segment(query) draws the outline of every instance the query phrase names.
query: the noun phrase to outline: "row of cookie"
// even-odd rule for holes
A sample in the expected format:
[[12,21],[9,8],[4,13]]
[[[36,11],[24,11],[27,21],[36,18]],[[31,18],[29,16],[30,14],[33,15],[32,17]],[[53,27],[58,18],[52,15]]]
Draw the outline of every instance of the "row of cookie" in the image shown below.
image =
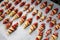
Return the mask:
[[[52,37],[45,37],[43,40],[57,40],[58,38],[58,32],[54,32],[51,36]],[[38,34],[35,40],[42,40],[42,39],[43,37],[43,33],[45,32],[40,31],[42,32],[38,32],[40,33]]]
[[[10,34],[16,30],[18,25],[18,23],[16,23],[13,25],[12,26],[13,20],[8,19],[10,18],[6,18],[2,21],[4,22],[2,23],[6,25],[6,29],[8,29],[8,32],[6,33]],[[26,14],[25,14],[21,16],[20,20],[20,24],[23,24],[26,18]],[[28,18],[27,20],[29,20]]]
[[[45,7],[46,7],[45,12],[46,13],[48,13],[52,8],[54,4],[52,3],[50,3],[46,8],[47,2],[48,1],[46,1],[42,3],[40,7],[41,9]],[[56,8],[52,10],[51,15],[53,15],[57,13],[58,12],[58,8]],[[23,7],[25,8],[23,9],[27,10],[29,8],[30,4]],[[41,6],[44,5],[45,4],[45,6]]]
[[[19,12],[13,17],[14,19],[19,18],[18,14],[20,14],[21,17],[21,19],[20,19],[20,24],[24,23],[24,21],[25,21],[24,29],[25,28],[30,25],[32,21],[32,18],[29,18],[26,20],[26,16],[27,14],[24,15],[23,16],[21,16],[22,15],[22,12],[21,11]],[[56,24],[56,20],[55,19],[54,20],[51,20],[51,17],[48,18],[47,21],[50,22],[50,27],[53,27]],[[5,19],[5,22],[2,23],[7,23],[9,21],[8,19]],[[60,27],[58,26],[55,27],[55,30],[58,30]],[[8,26],[9,28],[10,26]],[[50,18],[50,19],[49,19]],[[26,20],[26,21],[25,20]],[[10,23],[10,22],[9,22]]]
[[[14,9],[14,7],[11,7],[10,9],[7,10],[7,12],[5,12],[5,14],[9,14],[10,16],[14,16],[13,18],[13,20],[19,18],[22,15],[22,12],[17,12],[18,11],[18,9]],[[46,19],[46,16],[43,16],[41,17],[42,13],[38,12],[38,10],[34,10],[32,14],[33,16],[37,14],[37,17],[36,17],[38,19],[40,18],[41,21],[43,21],[44,19]],[[49,17],[47,18],[47,21],[51,21],[51,17]],[[3,19],[1,15],[1,19],[0,20],[2,20]],[[13,10],[12,13],[11,10]],[[59,18],[59,15],[57,16]],[[6,16],[4,15],[4,16]],[[18,17],[16,18],[16,17]],[[13,9],[14,9],[14,10]],[[2,11],[1,11],[2,12]],[[11,13],[10,13],[11,12]],[[17,13],[17,14],[16,13]],[[38,13],[38,14],[37,13]],[[16,14],[16,15],[15,14]],[[14,15],[15,15],[15,16]],[[16,15],[17,15],[17,16]],[[41,17],[41,18],[40,17]]]
[[[33,10],[35,8],[33,7],[29,8],[30,4],[26,4],[24,7],[24,10],[27,10],[28,8],[28,12]],[[56,9],[53,9],[50,15],[52,15],[52,16],[56,14],[58,12],[58,8],[54,8]],[[49,6],[45,9],[49,8],[49,10],[51,8],[53,4],[49,4]],[[47,9],[46,11],[48,11]],[[49,7],[50,5],[50,8]]]
[[[39,18],[41,22],[42,21],[46,19],[48,20],[45,22],[47,22],[51,21],[52,17],[51,16],[46,18],[46,16],[42,16],[42,12],[39,12],[39,11],[35,9],[36,10],[33,10],[32,14],[33,16],[37,14],[36,19],[38,20]],[[57,18],[60,19],[60,15],[59,17],[60,13],[58,13]],[[52,12],[51,14],[53,14]]]
[[[19,12],[15,15],[15,11],[14,10],[10,13],[12,16],[14,16],[13,19],[14,20],[18,18],[21,17],[22,13],[21,11]],[[43,16],[40,18],[42,22],[44,19],[46,19],[46,16]],[[47,22],[51,21],[52,18],[50,17],[47,18]],[[0,17],[1,19],[0,20],[2,20],[3,18],[2,16],[3,14],[1,15],[1,17]],[[40,14],[41,17],[41,13],[37,13]],[[5,14],[4,14],[4,17],[5,17]],[[55,22],[54,24],[56,24]],[[34,13],[35,16],[35,13]],[[14,15],[15,15],[15,16]]]
[[[12,24],[12,22],[14,21],[9,21],[9,18],[7,18],[3,20],[3,24],[7,25],[6,26],[6,29],[8,29],[8,33],[10,34],[15,30],[13,25]],[[24,20],[25,21],[24,28],[28,27],[31,23],[32,22],[32,18],[28,18],[26,21]],[[32,33],[37,27],[38,23],[33,23],[31,27],[29,31],[29,33]],[[21,17],[21,20],[23,20],[23,19],[25,15]],[[21,25],[23,22],[24,21],[20,21]],[[31,30],[32,27],[34,29]],[[11,26],[11,24],[12,25],[12,29]]]
[[[20,16],[22,17],[20,18],[20,25],[22,25],[24,22],[25,21],[25,24],[24,24],[24,29],[27,27],[32,23],[32,18],[28,18],[27,20],[26,17],[27,17],[27,14],[24,14],[23,16],[21,16],[22,14],[21,10],[20,13],[21,15]],[[9,21],[9,18],[6,18],[3,20],[3,24],[5,24],[7,29],[9,29],[12,24],[13,20],[12,21]],[[19,16],[17,15],[18,13],[13,17],[15,19],[18,18]],[[32,32],[34,29],[32,29]],[[35,25],[35,23],[33,25]],[[26,21],[25,20],[26,20]]]
[[[52,9],[54,4],[52,3],[50,3],[46,8],[47,2],[46,0],[45,2],[43,2],[40,6],[41,9],[45,7],[46,7],[45,12],[46,13],[47,13]],[[52,15],[52,16],[56,14],[58,12],[58,8],[54,8],[51,13],[50,15]]]
[[[29,18],[25,21],[26,18],[26,15],[22,16],[20,20],[20,24],[24,23],[24,28],[28,27],[31,23],[32,22],[32,18]],[[6,28],[8,29],[12,25],[12,21],[9,22],[9,19],[6,19],[3,21],[3,24],[6,24]],[[33,30],[34,29],[35,30],[37,28],[37,26],[36,27],[35,26],[31,26],[29,33],[33,32],[33,31],[31,31],[31,29]],[[53,20],[50,22],[50,25],[55,25],[55,23],[56,21],[53,21]],[[57,30],[60,29],[60,26],[59,26],[60,24],[58,26],[55,27],[55,30]],[[24,23],[24,21],[26,22]],[[35,25],[35,23],[33,25]],[[35,27],[35,28],[34,28]],[[43,30],[43,29],[42,29]]]
[[[12,19],[13,19],[11,22],[20,17],[21,17],[20,20],[23,21],[24,19],[24,22],[27,16],[27,14],[21,15],[23,14],[22,11],[18,11],[20,12],[16,12],[18,13],[14,15]],[[3,21],[3,25],[4,24],[8,23],[6,24],[9,25],[12,24],[8,21],[11,20],[9,18],[5,18]],[[10,13],[8,12],[4,13],[6,14]],[[3,19],[3,18],[2,17],[2,19]],[[21,22],[21,24],[22,24],[22,23]],[[9,27],[10,26],[8,26],[8,27]]]
[[[9,3],[9,2],[3,1],[0,6],[5,6],[6,9],[10,8],[12,6],[12,3]],[[30,4],[28,3],[28,4],[25,4],[27,2],[23,1],[22,3],[21,0],[16,0],[16,2],[15,3],[16,5],[19,3],[20,3],[20,7],[21,7],[25,5],[25,6],[29,6]],[[20,2],[21,2],[21,3]],[[28,8],[28,7],[27,8]]]
[[39,34],[38,35],[36,38],[36,40],[42,40],[43,34],[43,30],[44,30],[46,26],[45,23],[42,23],[39,28],[38,31]]
[[[25,22],[26,16],[27,15],[22,16],[20,20],[20,24],[23,24],[25,20],[24,28],[25,28],[31,24],[32,20],[32,18],[28,18]],[[10,20],[7,18],[5,20],[4,18],[3,24],[7,24],[6,25],[7,30],[12,24],[12,21],[8,21]],[[40,26],[41,26],[39,30],[41,31],[45,29],[45,24],[41,24]],[[60,23],[58,23],[57,25],[56,23],[55,30],[56,30],[60,29]],[[32,29],[33,31],[34,27],[37,28],[37,26],[35,27],[36,26],[32,27],[32,25],[29,32],[30,34]],[[55,21],[52,21],[51,22],[50,26],[52,24],[53,26],[53,23],[51,23]],[[32,24],[35,25],[35,23]],[[25,17],[25,18],[24,19],[24,17]],[[37,24],[38,24],[38,23],[37,22]]]
[[[8,2],[9,4],[9,0],[4,0],[1,4],[0,6],[4,6],[9,5]],[[23,0],[16,0],[14,4],[16,5]]]
[[[9,2],[9,1],[3,1],[1,4],[0,7],[2,7],[5,6],[7,10],[9,8],[12,6],[12,3]],[[16,0],[14,4],[17,5],[18,3],[20,3],[20,7],[24,6],[26,2],[25,1],[21,2],[22,0]],[[21,3],[20,3],[21,2]]]
[[[57,14],[58,10],[58,8],[54,8],[51,13],[50,15],[52,16],[56,14]],[[48,13],[52,7],[53,5],[54,4],[49,4],[49,5],[46,9],[47,14]],[[32,14],[33,16],[38,13],[38,10],[34,10]],[[59,15],[58,18],[59,20]],[[50,9],[49,7],[50,5]],[[27,9],[26,7],[25,9]],[[33,11],[33,8],[32,9]],[[49,9],[49,10],[48,11],[48,9]]]
[[[45,27],[46,27],[45,23],[42,23],[39,28],[38,31],[39,34],[38,35],[36,38],[36,40],[42,40]],[[50,40],[57,40],[58,34],[59,33],[54,32],[50,38]],[[49,40],[49,37],[48,37],[52,32],[51,28],[50,30],[49,28],[46,32],[46,38],[43,40]]]
[[[36,38],[36,40],[42,40],[43,35],[43,31],[44,31],[46,26],[45,23],[42,23],[39,28],[38,31],[39,34],[38,35]],[[48,36],[47,34],[46,36]]]
[[[18,14],[18,16],[21,16],[19,15],[18,9],[14,9],[16,7],[12,6],[5,12],[5,14],[9,14],[9,16],[14,16],[15,15],[15,19],[17,16],[16,16]],[[27,11],[28,12],[32,11],[33,8],[35,7],[31,7],[31,9],[29,8],[29,10]],[[20,14],[21,14],[21,13]],[[16,15],[15,14],[16,14]],[[14,18],[14,17],[13,18]],[[14,19],[13,20],[14,20]]]
[[[50,28],[54,26],[55,25],[56,25],[55,27],[55,31],[56,30],[60,29],[60,23],[56,23],[56,20],[54,19],[52,20],[51,20],[49,24]],[[28,18],[25,22],[23,28],[24,26],[24,29],[29,26],[32,22],[32,18]],[[41,31],[45,29],[45,25],[41,30],[40,28]],[[22,21],[21,19],[20,23]],[[34,28],[32,27],[31,27],[32,29]],[[57,25],[58,25],[58,26],[57,27]],[[31,30],[30,29],[30,31],[31,31]]]
[[[32,18],[29,18],[26,20],[26,15],[25,18],[24,17],[21,17],[21,19],[20,19],[20,24],[24,23],[24,26],[23,27],[24,27],[24,29],[27,27],[32,23]],[[57,25],[55,26],[55,30],[57,30],[60,29],[60,27],[59,28],[60,24],[58,23],[58,24],[56,23],[56,20],[54,19],[50,21],[49,25],[50,25],[50,28],[53,27],[54,25]],[[26,22],[24,23],[24,21]],[[26,20],[26,21],[25,20]],[[58,26],[57,26],[58,25]]]
[[[14,6],[11,7],[5,12],[5,14],[9,14],[10,16],[14,16],[17,13],[18,9],[14,9]],[[37,16],[36,19],[39,19],[41,17],[42,13],[40,13],[38,10],[35,9],[35,10],[34,9],[32,15],[34,16],[35,15],[37,14]],[[3,9],[0,9],[0,15],[2,15],[3,14]],[[29,10],[27,12],[31,12],[34,7],[31,8],[31,10],[30,10],[30,7]],[[58,17],[58,19],[60,19],[60,16],[59,17],[60,13],[58,15],[57,17]],[[51,13],[51,14],[54,14],[54,13]],[[14,9],[14,10],[13,9]],[[16,11],[16,12],[15,11]],[[44,17],[45,18],[45,17]],[[50,18],[50,17],[49,18]]]
[[[8,9],[11,6],[11,3],[6,2],[6,1],[2,2],[1,6],[6,6],[6,9]],[[25,2],[21,2],[21,0],[15,0],[15,3],[17,5],[18,3],[20,3],[20,6],[24,6],[25,5]],[[26,6],[29,6],[30,4],[28,3],[28,4],[26,4]],[[37,3],[39,0],[37,0]],[[28,7],[26,9],[28,9]],[[21,3],[20,2],[21,2]]]
[[[51,11],[50,16],[56,15],[54,14],[57,14],[58,10],[58,9],[59,8],[55,8]],[[54,4],[49,4],[46,8],[45,13],[48,13],[51,9],[53,5]],[[24,6],[24,10],[30,11],[30,12],[35,8],[33,7],[29,8],[29,5],[28,7]],[[38,13],[38,10],[35,9],[32,14],[33,16]],[[59,15],[58,18],[59,20]],[[27,13],[29,13],[28,11]],[[49,10],[48,11],[48,9],[49,9]],[[59,12],[59,14],[60,14],[60,13]]]
[[[46,8],[47,2],[48,1],[46,1],[42,3],[40,7],[41,8],[42,8],[46,7],[45,12],[46,13],[48,13],[52,8],[54,4],[52,3],[50,3]],[[25,2],[22,2],[21,4],[23,7],[23,3],[24,5],[25,3],[24,10],[27,10],[30,6],[30,4],[28,2],[26,5]],[[56,9],[52,10],[52,14],[50,15],[53,15],[57,13],[58,12],[58,8],[54,8]],[[10,8],[11,7],[11,3],[6,3],[7,5],[6,4],[6,9]],[[16,0],[19,2],[20,2],[20,0]],[[2,3],[5,4],[5,2]],[[43,6],[44,5],[46,6]]]
[[[35,5],[37,5],[40,4],[42,0],[31,0],[31,4],[33,4],[35,2]],[[15,2],[15,3],[19,3],[18,0],[12,0],[13,2]],[[21,0],[20,0],[21,1]],[[36,1],[36,2],[35,1]]]
[[[6,27],[7,28],[8,28],[12,25],[9,25],[13,23],[11,22],[14,21],[14,20],[20,18],[18,17],[23,17],[22,14],[23,14],[22,11],[18,11],[20,12],[16,12],[18,13],[14,15],[12,19],[12,21],[8,21],[11,19],[8,18],[6,18],[3,20],[3,24],[7,24]],[[10,26],[7,26],[8,25]]]

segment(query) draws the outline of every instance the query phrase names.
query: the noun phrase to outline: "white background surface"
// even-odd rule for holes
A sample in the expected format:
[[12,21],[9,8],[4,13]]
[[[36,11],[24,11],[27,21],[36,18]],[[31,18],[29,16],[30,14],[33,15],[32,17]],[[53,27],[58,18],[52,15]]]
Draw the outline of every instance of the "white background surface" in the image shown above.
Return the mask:
[[[10,35],[8,35],[6,34],[7,30],[5,29],[5,25],[2,24],[2,21],[0,22],[0,31],[4,37],[0,36],[0,40],[2,39],[4,40],[3,38],[5,37],[7,40],[35,40],[36,37],[38,33],[38,30],[37,29],[39,29],[37,28],[31,35],[29,35],[28,30],[29,30],[30,26],[27,27],[26,29],[23,29],[23,26],[24,24],[23,25],[20,25],[18,26],[17,30]],[[39,8],[40,6],[39,6],[40,4],[38,6],[35,7],[35,9],[38,9],[39,11],[43,12],[43,15],[46,15],[44,14],[45,8],[41,10],[40,8]],[[48,29],[49,29],[49,25],[44,21],[43,22],[46,23],[46,28],[45,28],[45,31]],[[59,8],[59,11],[60,11],[60,6],[56,5],[55,3],[54,5],[53,8],[56,8],[57,7]],[[19,5],[15,6],[16,7],[19,8],[19,10],[21,10],[21,11],[23,10],[23,7],[19,7]],[[32,17],[31,14],[32,12],[28,14],[27,18],[29,18]],[[36,16],[33,17],[33,22],[32,23],[34,23],[36,21]],[[13,24],[16,23],[18,21],[19,22],[19,19],[16,20],[13,22]],[[39,20],[37,21],[39,23],[39,27],[42,22],[39,22]],[[27,1],[27,3],[30,3],[30,0],[26,0]],[[50,1],[47,0],[48,1],[48,4],[51,3]],[[57,23],[60,22],[60,20],[57,20]],[[47,14],[48,17],[49,13],[51,13],[51,11]],[[60,35],[60,30],[58,30],[59,34]],[[26,11],[22,13],[25,14],[26,13]],[[58,40],[60,39],[60,36],[58,37]],[[43,0],[42,2],[46,1],[46,0]],[[56,17],[56,15],[53,18],[56,18],[57,19]],[[52,27],[52,30],[54,31]],[[8,17],[8,16],[5,16]],[[14,4],[13,4],[14,5]],[[44,33],[45,34],[45,33]],[[44,35],[45,36],[45,35]],[[43,40],[43,39],[42,40]]]

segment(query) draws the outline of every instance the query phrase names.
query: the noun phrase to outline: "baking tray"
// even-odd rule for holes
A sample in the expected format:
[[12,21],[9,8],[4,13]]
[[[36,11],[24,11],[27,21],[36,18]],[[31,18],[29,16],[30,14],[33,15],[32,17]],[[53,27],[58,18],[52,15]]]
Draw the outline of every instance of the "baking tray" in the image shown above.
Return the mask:
[[[10,35],[8,35],[6,34],[7,30],[5,28],[5,24],[4,26],[2,22],[4,21],[1,21],[0,23],[0,33],[1,31],[2,35],[4,35],[4,37],[8,40],[35,40],[35,39],[38,34],[38,29],[41,23],[43,23],[43,22],[46,23],[46,24],[45,32],[48,28],[49,30],[49,25],[47,24],[50,24],[45,22],[47,21],[45,20],[42,22],[39,22],[39,19],[38,21],[36,20],[36,16],[33,17],[33,22],[32,23],[36,22],[34,21],[38,22],[39,24],[38,23],[38,28],[31,34],[28,33],[28,31],[30,27],[29,25],[26,29],[23,29],[23,26],[24,24],[18,26],[17,30]],[[43,13],[43,15],[46,15],[45,12],[45,7],[44,9],[40,9],[40,3],[37,7],[36,5],[34,9],[37,9]],[[59,9],[58,13],[60,10],[60,6],[54,3],[53,9],[57,7],[59,8]],[[18,5],[14,7],[19,8],[19,10],[21,10],[22,12],[23,8],[24,7],[19,7],[19,3]],[[32,12],[28,14],[27,17],[28,18],[32,17]],[[42,2],[41,3],[45,1],[49,2],[48,3],[48,4],[51,3],[51,1],[49,0],[42,0]],[[12,25],[17,22],[19,22],[19,19],[21,18],[18,19],[12,22],[14,23]],[[25,1],[28,3],[30,3],[30,0],[22,0]],[[11,1],[11,0],[8,1],[11,2],[14,6],[14,2]],[[44,31],[43,39],[42,40],[45,38],[45,33]],[[56,16],[57,14],[52,17],[57,19]],[[48,18],[48,15],[52,12],[50,11],[47,15]],[[59,32],[59,36],[60,35],[60,30],[56,31]],[[25,14],[27,12],[25,11],[22,13]],[[57,23],[60,22],[60,20],[57,20]],[[53,33],[52,31],[53,34],[54,30],[53,28],[52,28]],[[58,38],[57,40],[59,40],[60,38],[60,36]],[[7,14],[6,18],[9,17]],[[34,4],[30,5],[33,6],[34,6]],[[5,8],[4,10],[6,11]],[[52,3],[53,3],[54,2],[52,2]],[[3,6],[3,8],[4,8],[4,7]],[[11,17],[10,18],[11,20]]]

